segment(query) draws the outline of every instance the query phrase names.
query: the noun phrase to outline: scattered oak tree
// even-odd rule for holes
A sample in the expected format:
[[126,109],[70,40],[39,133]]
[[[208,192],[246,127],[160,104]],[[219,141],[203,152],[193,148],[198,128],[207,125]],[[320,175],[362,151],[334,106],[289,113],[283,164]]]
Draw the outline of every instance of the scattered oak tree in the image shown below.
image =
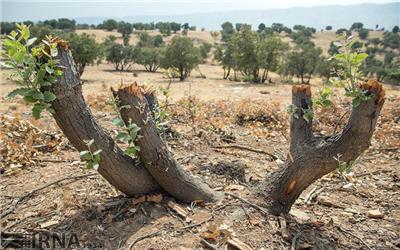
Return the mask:
[[188,77],[193,69],[199,64],[201,59],[199,49],[194,46],[192,41],[189,37],[174,36],[172,39],[170,44],[166,47],[165,56],[163,62],[163,68],[171,68],[176,69],[179,73],[179,77],[181,81],[182,81]]
[[86,66],[93,63],[97,60],[101,59],[103,55],[101,46],[96,41],[93,37],[88,34],[84,33],[80,35],[74,33],[70,33],[65,37],[69,42],[69,47],[72,53],[77,68],[80,75],[82,75]]

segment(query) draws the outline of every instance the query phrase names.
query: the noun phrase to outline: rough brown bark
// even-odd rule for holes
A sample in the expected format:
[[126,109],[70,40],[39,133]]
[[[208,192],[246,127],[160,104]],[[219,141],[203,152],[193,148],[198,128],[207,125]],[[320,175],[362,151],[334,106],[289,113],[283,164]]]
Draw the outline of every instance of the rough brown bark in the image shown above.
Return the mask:
[[126,124],[133,122],[141,128],[139,132],[140,136],[136,143],[140,147],[139,156],[144,163],[147,169],[156,180],[162,187],[166,191],[174,197],[185,202],[189,202],[198,200],[209,201],[216,200],[219,196],[216,192],[196,178],[183,170],[178,164],[172,156],[166,144],[157,132],[149,107],[148,98],[145,97],[143,89],[135,84],[131,85],[112,92],[119,101],[119,105],[124,106],[128,105],[131,108],[123,108],[120,112],[123,119]]
[[286,164],[279,170],[268,177],[261,190],[261,194],[266,198],[270,211],[274,214],[288,213],[290,209],[303,190],[318,179],[338,168],[338,162],[335,158],[339,157],[340,161],[348,163],[354,160],[364,151],[369,147],[371,138],[375,128],[377,120],[384,102],[384,91],[381,84],[372,80],[367,83],[360,85],[362,89],[367,90],[367,95],[371,95],[371,99],[361,102],[359,106],[353,108],[351,115],[347,124],[344,129],[340,134],[331,136],[326,138],[315,136],[312,131],[312,121],[307,123],[302,117],[304,110],[311,109],[311,91],[309,85],[294,85],[292,91],[292,104],[297,108],[296,112],[299,118],[291,117],[290,130],[291,143],[290,144],[290,152]]
[[147,193],[161,189],[153,178],[144,167],[139,165],[131,158],[123,153],[113,140],[101,127],[96,121],[84,100],[82,93],[81,81],[72,57],[69,51],[60,48],[58,58],[63,69],[63,76],[51,87],[57,97],[52,103],[52,107],[55,111],[53,115],[58,125],[73,146],[79,151],[87,150],[84,140],[94,139],[92,150],[102,149],[99,173],[108,181],[119,190],[129,196]]

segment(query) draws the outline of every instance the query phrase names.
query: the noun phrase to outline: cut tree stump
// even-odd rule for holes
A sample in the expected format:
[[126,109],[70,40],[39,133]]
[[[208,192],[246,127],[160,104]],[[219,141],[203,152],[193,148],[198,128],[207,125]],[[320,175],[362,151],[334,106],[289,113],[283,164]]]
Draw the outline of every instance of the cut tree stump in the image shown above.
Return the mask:
[[94,151],[99,149],[103,150],[100,154],[101,158],[98,171],[107,181],[119,190],[129,196],[144,194],[155,191],[160,190],[160,187],[143,165],[137,164],[135,160],[124,154],[122,150],[118,147],[110,135],[105,132],[97,122],[85,102],[82,92],[82,84],[71,55],[70,51],[64,49],[59,47],[58,59],[61,67],[63,68],[63,75],[57,82],[52,85],[52,89],[57,98],[52,102],[52,107],[55,111],[53,115],[58,125],[73,146],[79,151],[87,150],[84,140],[94,140],[91,150]]
[[[371,80],[366,83],[361,84],[360,88],[366,91],[366,94],[371,97],[368,101],[361,101],[359,106],[353,107],[352,112],[347,124],[341,133],[327,137],[322,137],[314,135],[312,129],[312,120],[308,122],[303,118],[304,110],[312,109],[311,90],[309,85],[295,85],[292,89],[292,103],[297,111],[291,116],[290,129],[290,150],[288,158],[285,165],[276,172],[272,173],[266,180],[259,191],[266,199],[269,209],[273,214],[278,215],[282,213],[288,213],[291,207],[302,192],[311,184],[323,176],[337,169],[339,164],[337,159],[348,164],[355,159],[370,146],[370,141],[374,131],[382,107],[384,103],[385,93],[381,84],[374,80]],[[294,118],[295,113],[298,117]]]
[[[125,124],[134,123],[140,127],[139,137],[136,143],[140,147],[139,156],[147,169],[165,191],[174,197],[185,202],[189,202],[198,200],[209,201],[213,201],[219,198],[217,192],[213,190],[197,178],[182,169],[173,157],[164,141],[160,136],[156,128],[154,120],[150,108],[155,102],[153,93],[134,83],[126,87],[122,87],[117,90],[113,90],[113,94],[119,106],[124,107],[120,111],[121,116]],[[150,95],[152,98],[145,97]],[[147,102],[150,99],[152,103]]]

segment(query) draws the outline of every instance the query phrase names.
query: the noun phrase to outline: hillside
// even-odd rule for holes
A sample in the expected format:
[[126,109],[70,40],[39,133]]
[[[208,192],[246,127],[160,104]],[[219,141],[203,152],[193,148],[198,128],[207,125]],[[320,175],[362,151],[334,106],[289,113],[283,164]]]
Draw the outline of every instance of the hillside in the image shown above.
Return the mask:
[[[324,29],[327,25],[331,25],[335,28],[349,27],[354,22],[362,22],[368,28],[374,28],[377,24],[381,27],[388,29],[400,24],[400,2],[395,2],[386,4],[363,4],[340,6],[341,5],[329,6],[301,7],[297,7],[282,9],[268,9],[237,11],[228,11],[218,10],[214,12],[206,13],[199,13],[169,16],[165,15],[149,16],[144,16],[139,14],[115,19],[131,22],[149,22],[166,21],[187,22],[200,28],[203,27],[209,30],[216,30],[220,28],[220,24],[226,21],[237,23],[243,22],[251,24],[256,28],[261,21],[268,26],[275,22],[282,23],[287,26],[291,27],[297,24],[301,24],[319,29]],[[75,19],[80,23],[97,24],[101,22],[108,17],[87,17]]]

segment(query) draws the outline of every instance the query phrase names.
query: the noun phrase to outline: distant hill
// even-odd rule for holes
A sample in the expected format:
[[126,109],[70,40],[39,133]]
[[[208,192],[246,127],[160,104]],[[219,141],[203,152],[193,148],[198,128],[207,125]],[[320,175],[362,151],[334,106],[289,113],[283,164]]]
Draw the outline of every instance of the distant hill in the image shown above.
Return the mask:
[[[187,22],[200,28],[205,28],[209,30],[219,30],[222,23],[228,21],[235,23],[251,23],[255,29],[262,21],[267,26],[275,22],[282,23],[287,26],[291,27],[296,24],[301,24],[313,27],[317,29],[322,29],[329,25],[333,26],[334,29],[343,28],[348,28],[353,22],[362,22],[366,28],[374,28],[377,24],[381,27],[389,29],[396,25],[400,25],[400,2],[380,4],[363,4],[339,6],[340,5],[330,6],[300,7],[295,7],[283,9],[249,10],[241,11],[220,11],[208,13],[200,13],[169,16],[132,16],[121,18],[114,18],[117,20],[122,20],[130,22],[142,22],[173,21],[182,23]],[[86,18],[79,18],[75,19],[80,23],[97,24],[110,17],[90,17]]]

